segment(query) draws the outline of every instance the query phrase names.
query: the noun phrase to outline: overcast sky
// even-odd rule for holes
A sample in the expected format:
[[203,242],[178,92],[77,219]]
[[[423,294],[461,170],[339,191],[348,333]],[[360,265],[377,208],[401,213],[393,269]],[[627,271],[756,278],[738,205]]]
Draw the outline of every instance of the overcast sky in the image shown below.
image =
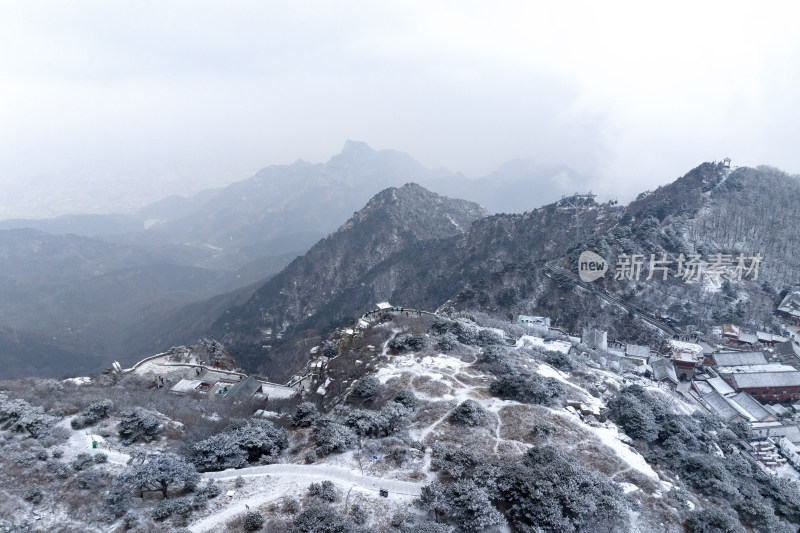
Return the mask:
[[262,167],[301,159],[321,163],[340,151],[346,138],[407,152],[427,166],[459,170],[471,177],[484,176],[509,159],[528,158],[543,164],[564,164],[596,178],[595,191],[628,199],[635,193],[671,181],[701,162],[730,156],[737,165],[769,164],[793,173],[800,172],[798,88],[800,84],[800,34],[796,27],[800,9],[792,2],[600,2],[286,1],[2,1],[0,11],[0,217],[125,208],[172,193],[189,193],[247,178]]

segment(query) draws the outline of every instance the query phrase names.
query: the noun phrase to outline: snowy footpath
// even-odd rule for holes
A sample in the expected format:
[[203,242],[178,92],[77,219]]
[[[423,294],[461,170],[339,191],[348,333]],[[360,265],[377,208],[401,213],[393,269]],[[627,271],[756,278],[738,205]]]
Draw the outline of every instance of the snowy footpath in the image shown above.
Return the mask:
[[323,480],[327,479],[343,485],[354,486],[364,489],[377,491],[384,489],[390,492],[414,497],[419,496],[423,484],[419,483],[362,475],[355,471],[340,467],[325,465],[271,464],[237,469],[231,469],[223,471],[205,473],[202,477],[219,480],[227,480],[234,479],[240,476],[244,478],[269,475],[274,476],[292,476],[313,481],[318,478]]
[[387,490],[391,500],[409,500],[420,495],[424,483],[418,483],[361,475],[356,471],[327,465],[272,464],[203,474],[203,479],[231,480],[240,476],[246,480],[269,477],[256,493],[237,501],[233,501],[223,510],[189,525],[188,529],[195,533],[216,530],[223,524],[237,515],[245,512],[248,507],[254,508],[262,504],[296,492],[299,487],[305,488],[309,483],[330,480],[346,490],[355,489],[369,492],[376,496],[381,489]]
[[58,423],[58,425],[68,431],[70,435],[65,444],[65,454],[67,458],[71,459],[80,453],[89,453],[93,454],[103,452],[107,457],[109,463],[120,465],[127,465],[130,456],[126,453],[112,449],[111,446],[102,436],[94,434],[88,429],[75,430],[71,428],[70,422],[73,417],[68,417]]

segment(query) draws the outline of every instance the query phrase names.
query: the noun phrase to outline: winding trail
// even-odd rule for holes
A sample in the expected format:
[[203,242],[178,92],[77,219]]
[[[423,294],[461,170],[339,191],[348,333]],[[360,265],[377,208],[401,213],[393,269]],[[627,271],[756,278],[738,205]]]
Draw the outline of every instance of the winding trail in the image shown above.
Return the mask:
[[496,413],[497,417],[497,423],[495,431],[495,440],[494,451],[495,455],[498,454],[500,444],[501,440],[502,418],[499,413]]
[[299,486],[326,480],[332,481],[348,489],[355,488],[376,494],[382,489],[387,490],[391,499],[410,500],[420,495],[422,487],[426,484],[361,475],[349,469],[326,465],[272,464],[202,474],[204,479],[231,480],[240,476],[244,478],[270,477],[269,482],[259,491],[241,500],[233,501],[222,509],[188,526],[189,530],[195,533],[210,531],[220,531],[225,522],[244,512],[249,508],[255,508],[266,502],[279,499],[294,490]]
[[317,478],[326,479],[348,485],[377,492],[382,489],[395,493],[414,497],[419,496],[423,483],[404,481],[364,475],[359,474],[355,471],[339,467],[326,465],[276,464],[271,464],[214,472],[203,473],[203,479],[227,480],[234,479],[240,476],[244,478],[263,476],[290,476],[313,480]]

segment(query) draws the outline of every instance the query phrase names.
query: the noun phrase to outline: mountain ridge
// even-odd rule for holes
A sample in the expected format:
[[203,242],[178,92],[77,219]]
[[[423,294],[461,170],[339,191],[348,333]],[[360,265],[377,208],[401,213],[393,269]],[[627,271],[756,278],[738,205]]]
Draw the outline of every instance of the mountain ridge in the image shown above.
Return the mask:
[[[614,265],[621,253],[677,257],[677,253],[733,252],[743,247],[711,249],[709,243],[714,231],[727,232],[724,220],[740,220],[743,215],[737,204],[747,200],[753,213],[779,205],[792,210],[791,199],[800,194],[800,182],[794,177],[764,169],[726,169],[722,164],[704,163],[669,185],[645,195],[628,206],[589,202],[580,214],[585,236],[579,246],[575,240],[575,210],[563,200],[520,215],[494,215],[478,219],[462,233],[432,240],[411,240],[365,270],[346,273],[352,283],[316,306],[310,315],[285,327],[288,336],[274,346],[267,365],[286,369],[278,359],[296,350],[299,342],[321,324],[338,325],[381,300],[422,309],[436,308],[449,300],[456,309],[476,309],[508,318],[518,314],[546,315],[571,332],[590,326],[607,327],[612,337],[647,343],[657,342],[663,333],[566,280],[546,276],[543,265],[554,260],[573,271],[582,249],[594,249]],[[777,246],[783,242],[799,243],[800,213],[793,209],[789,227],[780,228],[781,210],[758,223],[748,220],[749,242],[754,246],[769,234],[770,249],[777,255],[759,280],[731,281],[732,289],[707,290],[705,282],[692,284],[675,277],[675,269],[667,282],[614,280],[613,272],[597,283],[599,287],[650,312],[673,315],[683,324],[708,324],[725,320],[774,327],[772,313],[775,296],[800,269],[795,248]],[[258,364],[260,351],[239,343],[230,323],[227,329],[214,330],[231,343],[233,352],[239,349],[249,365]],[[786,193],[774,198],[771,191],[784,186]],[[237,319],[251,324],[253,319],[237,315]],[[278,284],[285,279],[278,275],[272,282]],[[741,294],[730,300],[731,290]],[[759,229],[768,222],[770,230]]]
[[[263,331],[271,331],[270,338],[313,315],[319,305],[327,299],[336,297],[382,260],[413,242],[423,242],[459,234],[471,223],[487,214],[483,208],[471,202],[446,198],[430,192],[415,183],[398,188],[389,188],[378,193],[335,232],[318,242],[304,255],[294,260],[287,268],[256,291],[251,301],[241,308],[227,312],[217,320],[212,331],[226,342],[243,340],[259,348],[265,338]],[[239,326],[246,324],[247,333],[241,338],[227,334],[232,320]]]

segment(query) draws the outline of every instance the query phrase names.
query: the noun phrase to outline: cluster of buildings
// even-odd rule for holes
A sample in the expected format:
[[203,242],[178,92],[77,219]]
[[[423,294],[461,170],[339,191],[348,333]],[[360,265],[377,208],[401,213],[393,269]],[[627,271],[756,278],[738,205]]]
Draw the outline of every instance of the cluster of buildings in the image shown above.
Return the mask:
[[[626,344],[621,352],[619,347],[609,347],[611,353],[616,348],[619,354],[637,365],[639,372],[656,381],[664,383],[727,422],[743,421],[750,426],[753,438],[775,438],[800,447],[800,346],[789,336],[759,332],[747,332],[734,325],[728,324],[717,328],[709,338],[668,339],[655,351]],[[769,454],[764,454],[764,460],[772,465],[774,458]]]
[[170,392],[181,393],[189,393],[193,392],[231,401],[239,401],[254,400],[266,403],[269,399],[282,399],[291,397],[297,393],[295,389],[282,385],[262,381],[252,376],[247,376],[238,373],[213,370],[202,367],[196,367],[194,376],[182,378],[170,388]]
[[[715,329],[710,336],[693,335],[677,339],[668,339],[656,348],[609,340],[605,331],[589,328],[582,331],[581,342],[588,347],[602,351],[615,360],[625,361],[635,368],[635,372],[667,386],[727,422],[743,422],[749,425],[753,439],[768,439],[782,450],[793,446],[797,451],[797,463],[800,467],[800,348],[790,330],[781,335],[758,331],[748,332],[735,325],[727,324]],[[773,446],[768,443],[757,450],[759,459],[767,466],[782,465],[786,460],[778,460]],[[798,292],[797,307],[800,317],[800,292]]]
[[[658,348],[610,341],[604,331],[588,328],[583,331],[581,342],[588,347],[603,351],[609,356],[628,363],[635,368],[636,373],[666,385],[688,400],[729,423],[739,422],[749,425],[751,438],[747,445],[754,457],[767,467],[778,468],[789,462],[800,471],[800,344],[800,329],[789,322],[781,335],[759,331],[747,331],[733,324],[721,325],[708,336],[688,335],[678,339],[666,339]],[[800,290],[794,298],[791,293],[783,302],[784,313],[794,313],[800,319]]]
[[777,313],[789,323],[800,327],[800,287],[796,287],[788,292],[777,308]]
[[127,371],[152,378],[152,387],[167,388],[172,392],[179,394],[195,393],[229,401],[239,402],[253,400],[266,404],[270,400],[290,398],[299,392],[294,388],[284,385],[267,382],[234,370],[226,370],[215,364],[204,362],[191,355],[178,357],[171,351],[143,359]]
[[792,443],[800,443],[800,429],[795,419],[800,410],[800,359],[794,365],[768,360],[765,352],[759,351],[741,352],[723,352],[712,354],[710,364],[697,374],[691,384],[691,393],[698,402],[711,412],[727,422],[743,421],[749,424],[754,438],[781,437]]

